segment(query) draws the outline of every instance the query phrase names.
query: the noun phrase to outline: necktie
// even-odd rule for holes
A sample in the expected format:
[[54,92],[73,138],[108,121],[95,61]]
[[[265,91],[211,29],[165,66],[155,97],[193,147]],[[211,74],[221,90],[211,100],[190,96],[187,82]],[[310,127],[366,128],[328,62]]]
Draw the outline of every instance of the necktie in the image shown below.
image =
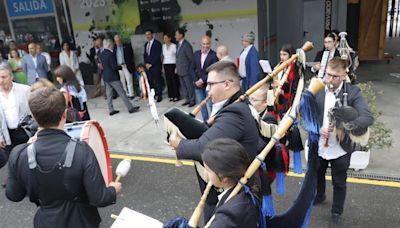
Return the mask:
[[147,45],[147,55],[150,55],[151,43],[151,41],[149,41]]

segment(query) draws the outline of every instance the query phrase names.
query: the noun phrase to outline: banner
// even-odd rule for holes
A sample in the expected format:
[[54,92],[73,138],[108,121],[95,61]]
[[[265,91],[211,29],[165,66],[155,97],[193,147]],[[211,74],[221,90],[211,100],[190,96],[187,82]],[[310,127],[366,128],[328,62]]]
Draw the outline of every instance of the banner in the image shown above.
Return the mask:
[[52,0],[7,0],[6,2],[8,11],[9,13],[9,17],[13,18],[14,17],[21,17],[28,16],[45,14],[49,14],[54,13],[54,9]]

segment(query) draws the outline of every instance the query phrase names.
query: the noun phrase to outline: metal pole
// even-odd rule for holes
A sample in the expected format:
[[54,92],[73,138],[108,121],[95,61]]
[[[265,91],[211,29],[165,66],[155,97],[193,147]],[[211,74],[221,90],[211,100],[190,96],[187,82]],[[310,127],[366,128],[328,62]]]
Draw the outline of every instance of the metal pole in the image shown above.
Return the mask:
[[12,19],[11,21],[10,15],[8,10],[8,6],[6,2],[6,0],[4,0],[4,4],[7,16],[7,18],[11,34],[13,40],[16,41],[16,39],[13,26],[12,23]]
[[389,37],[392,37],[393,35],[393,29],[394,21],[395,5],[396,1],[394,0],[391,1],[392,4],[390,12],[390,16],[389,31]]
[[60,24],[59,23],[58,16],[55,3],[54,0],[52,0],[52,2],[54,10],[54,15],[56,23],[57,31],[58,33],[59,43],[63,42],[61,40],[62,37],[61,36]]
[[66,22],[69,36],[73,38],[74,40],[74,37],[71,31],[71,27],[70,20],[67,10],[66,0],[62,0],[64,15]]

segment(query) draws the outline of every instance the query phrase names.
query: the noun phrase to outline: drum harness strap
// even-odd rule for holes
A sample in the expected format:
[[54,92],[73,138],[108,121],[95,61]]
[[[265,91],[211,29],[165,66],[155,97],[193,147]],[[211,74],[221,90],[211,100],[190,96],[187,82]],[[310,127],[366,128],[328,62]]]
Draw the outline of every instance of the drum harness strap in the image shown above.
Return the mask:
[[70,139],[63,153],[58,161],[49,169],[45,170],[37,163],[36,158],[36,151],[34,142],[27,147],[27,152],[29,168],[30,170],[31,180],[34,185],[34,189],[37,189],[38,201],[42,207],[56,202],[57,201],[61,201],[84,202],[81,198],[79,193],[72,192],[67,189],[67,185],[69,186],[72,184],[65,183],[65,168],[70,168],[72,164],[73,159],[77,143],[77,139]]

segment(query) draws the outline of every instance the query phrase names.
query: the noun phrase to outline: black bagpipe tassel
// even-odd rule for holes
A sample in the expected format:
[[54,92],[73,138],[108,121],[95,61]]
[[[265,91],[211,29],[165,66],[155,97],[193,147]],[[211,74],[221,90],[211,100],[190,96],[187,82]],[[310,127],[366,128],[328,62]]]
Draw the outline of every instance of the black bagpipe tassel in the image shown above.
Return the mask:
[[276,192],[279,194],[284,194],[285,190],[285,175],[288,171],[289,157],[287,150],[284,145],[280,143],[276,143],[275,146],[275,157],[276,177]]
[[297,120],[296,120],[293,125],[292,129],[288,132],[288,141],[289,141],[288,145],[288,149],[293,151],[293,169],[294,173],[299,174],[303,173],[302,172],[302,163],[301,154],[300,152],[304,149],[299,129]]

